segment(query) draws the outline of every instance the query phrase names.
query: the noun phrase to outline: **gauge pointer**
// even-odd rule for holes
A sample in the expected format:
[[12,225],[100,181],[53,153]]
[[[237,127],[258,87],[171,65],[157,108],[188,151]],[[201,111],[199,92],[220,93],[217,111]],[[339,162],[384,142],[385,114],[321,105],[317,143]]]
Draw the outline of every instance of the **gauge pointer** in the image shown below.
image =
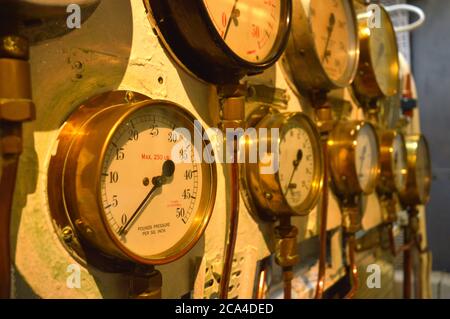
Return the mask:
[[239,0],[235,0],[235,2],[230,15],[225,31],[223,39],[226,40],[228,34],[229,28],[230,30],[231,23],[236,17],[235,18],[235,13],[237,5],[237,4]]
[[334,13],[331,13],[329,20],[329,24],[327,28],[328,31],[328,35],[325,47],[325,51],[323,57],[323,61],[327,60],[330,54],[329,50],[328,49],[331,38],[334,28],[336,21]]
[[293,162],[293,167],[294,165],[293,171],[291,175],[290,179],[284,195],[286,196],[290,188],[289,186],[291,185],[295,172],[296,172],[303,157],[303,153],[301,149],[299,149],[297,153],[297,157],[296,158]]
[[124,235],[128,230],[129,227],[133,222],[147,206],[150,202],[150,200],[155,191],[160,188],[165,184],[167,184],[169,179],[173,176],[175,170],[175,166],[174,162],[170,160],[166,160],[163,164],[162,171],[162,175],[154,177],[152,179],[153,186],[142,202],[136,210],[128,221],[119,229],[118,234],[120,236]]

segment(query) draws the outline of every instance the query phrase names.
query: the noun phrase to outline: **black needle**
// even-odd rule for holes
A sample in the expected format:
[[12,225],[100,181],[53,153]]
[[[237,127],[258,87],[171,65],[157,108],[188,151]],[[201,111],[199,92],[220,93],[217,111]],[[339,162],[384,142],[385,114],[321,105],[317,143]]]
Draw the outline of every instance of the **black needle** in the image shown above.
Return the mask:
[[118,232],[119,236],[120,236],[127,232],[130,225],[135,219],[145,208],[149,204],[151,197],[157,189],[158,189],[168,182],[168,181],[173,175],[175,170],[175,166],[174,162],[170,160],[166,160],[163,164],[162,171],[162,176],[157,176],[152,178],[153,187],[152,188],[138,207],[127,222],[121,227]]
[[291,187],[289,187],[292,181],[294,175],[299,166],[300,163],[303,157],[303,153],[301,149],[299,149],[297,153],[297,157],[296,158],[293,162],[293,167],[294,165],[293,171],[290,178],[289,182],[287,185],[284,195],[286,196],[290,188]]
[[334,13],[331,13],[329,20],[329,24],[327,28],[328,32],[328,35],[325,47],[325,49],[323,57],[323,61],[327,60],[327,59],[330,54],[329,50],[328,52],[328,48],[331,38],[334,28],[336,22]]
[[234,17],[235,19],[235,13],[237,4],[239,0],[235,0],[235,2],[229,18],[225,31],[223,39],[226,40],[226,38],[228,34],[229,28],[230,30],[231,23],[233,19]]

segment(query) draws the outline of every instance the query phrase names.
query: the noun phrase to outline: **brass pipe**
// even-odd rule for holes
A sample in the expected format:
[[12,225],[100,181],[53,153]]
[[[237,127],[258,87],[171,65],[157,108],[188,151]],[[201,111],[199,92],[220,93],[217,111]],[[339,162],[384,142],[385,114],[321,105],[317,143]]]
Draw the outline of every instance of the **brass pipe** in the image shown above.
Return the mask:
[[267,269],[264,267],[260,272],[259,276],[257,292],[256,293],[256,299],[265,299],[265,292],[267,288],[266,279],[267,281]]
[[[403,283],[403,295],[404,299],[411,299],[411,292],[412,282],[411,278],[412,274],[412,262],[411,249],[408,249],[404,251],[403,258],[404,278]],[[405,245],[409,244],[410,242],[410,231],[407,226],[406,228],[405,226],[404,233],[404,239]]]
[[13,198],[19,158],[18,155],[8,159],[4,156],[3,161],[2,174],[0,182],[0,260],[0,298],[5,299],[10,297],[11,283],[11,273],[10,240],[10,233],[11,211],[13,202]]
[[229,222],[226,245],[224,253],[224,259],[223,266],[219,288],[219,297],[226,300],[228,297],[229,284],[231,276],[238,229],[239,215],[239,168],[238,159],[239,137],[233,134],[233,139],[230,144],[229,137],[227,134],[227,129],[234,129],[241,128],[245,117],[245,96],[242,92],[246,92],[245,88],[235,84],[235,86],[222,87],[222,93],[225,97],[221,100],[222,114],[222,121],[221,125],[227,139],[227,145],[233,145],[233,151],[231,163],[227,164],[230,175],[230,205]]
[[315,299],[322,299],[325,286],[326,267],[327,247],[327,228],[328,206],[328,194],[329,190],[328,183],[328,139],[329,133],[332,129],[334,124],[331,106],[326,101],[326,94],[322,92],[322,93],[313,94],[312,99],[314,104],[321,106],[316,108],[316,114],[318,121],[318,125],[321,133],[322,143],[322,148],[324,163],[324,170],[322,194],[319,208],[320,220],[319,242],[320,242],[319,254],[318,277],[316,286]]
[[283,267],[283,275],[284,295],[284,299],[292,299],[292,287],[293,271],[293,267]]
[[354,234],[350,234],[348,237],[348,248],[350,267],[351,276],[352,282],[350,291],[347,294],[344,298],[345,299],[352,299],[356,293],[359,287],[359,283],[358,272],[356,264],[355,252],[356,250],[356,239]]
[[327,227],[328,205],[328,149],[326,137],[323,143],[324,163],[324,167],[323,185],[321,202],[319,210],[320,210],[320,231],[319,235],[320,247],[319,257],[318,274],[318,278],[316,288],[315,299],[322,299],[325,286],[326,267],[327,247]]
[[229,226],[228,239],[225,251],[224,263],[220,283],[219,291],[219,295],[221,299],[228,299],[228,289],[232,270],[234,254],[237,236],[239,217],[239,166],[237,163],[233,163],[230,165],[231,171],[231,179],[230,183],[231,191],[231,206],[229,220]]

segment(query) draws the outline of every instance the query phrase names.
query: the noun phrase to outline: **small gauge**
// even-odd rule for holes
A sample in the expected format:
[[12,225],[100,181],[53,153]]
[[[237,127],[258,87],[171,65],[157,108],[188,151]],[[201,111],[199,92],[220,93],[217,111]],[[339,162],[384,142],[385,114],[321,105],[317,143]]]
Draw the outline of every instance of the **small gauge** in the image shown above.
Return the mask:
[[163,42],[175,58],[189,71],[201,79],[214,84],[225,84],[234,83],[245,75],[259,73],[276,62],[282,53],[286,44],[290,28],[291,6],[291,0],[269,0],[265,1],[247,0],[173,0],[169,1],[161,0],[152,1],[146,0],[144,2],[149,14],[149,18]]
[[293,1],[293,16],[292,29],[283,61],[283,65],[291,82],[298,88],[304,89],[327,90],[346,87],[352,82],[358,65],[359,47],[355,12],[351,1],[343,0],[307,0],[307,1]]
[[374,191],[379,175],[379,144],[376,132],[373,126],[367,122],[353,121],[339,123],[331,133],[328,141],[331,171],[336,189],[340,195],[348,196],[357,195],[361,193],[369,194]]
[[[80,107],[65,124],[60,134],[57,154],[51,160],[49,172],[50,205],[54,213],[58,214],[58,203],[62,203],[69,220],[66,225],[60,223],[59,227],[71,227],[87,242],[104,254],[121,259],[144,264],[160,264],[169,262],[182,256],[196,243],[205,228],[210,216],[215,198],[216,175],[214,165],[194,160],[201,155],[192,143],[195,132],[194,118],[180,107],[169,102],[146,99],[135,102],[125,102],[124,92],[113,92]],[[112,95],[116,103],[104,105],[104,100],[110,101]]]
[[[316,204],[322,187],[323,171],[323,156],[321,150],[320,138],[317,129],[308,117],[299,113],[279,113],[272,110],[267,116],[267,110],[263,108],[257,111],[263,116],[259,117],[252,114],[252,119],[259,118],[256,128],[258,132],[258,143],[247,143],[251,146],[258,145],[261,157],[261,147],[265,147],[269,151],[257,163],[245,163],[246,172],[245,176],[247,185],[243,188],[247,193],[245,198],[249,198],[251,211],[263,216],[298,215],[306,215]],[[257,149],[248,148],[249,154]]]
[[380,162],[381,166],[380,191],[383,193],[392,193],[405,191],[407,179],[407,157],[405,140],[402,134],[392,130],[385,130],[380,133]]
[[398,94],[400,82],[399,73],[399,62],[397,42],[396,36],[393,24],[387,11],[380,5],[380,27],[371,27],[369,24],[373,19],[368,15],[376,13],[367,10],[366,6],[362,6],[358,10],[362,13],[358,15],[360,44],[360,56],[358,72],[353,83],[353,88],[358,96],[365,98],[375,98],[392,96]]
[[422,135],[411,135],[406,137],[406,143],[408,162],[407,185],[406,189],[400,193],[402,202],[404,205],[411,206],[424,204],[428,203],[431,186],[431,180],[432,178],[430,154],[428,144],[426,138]]

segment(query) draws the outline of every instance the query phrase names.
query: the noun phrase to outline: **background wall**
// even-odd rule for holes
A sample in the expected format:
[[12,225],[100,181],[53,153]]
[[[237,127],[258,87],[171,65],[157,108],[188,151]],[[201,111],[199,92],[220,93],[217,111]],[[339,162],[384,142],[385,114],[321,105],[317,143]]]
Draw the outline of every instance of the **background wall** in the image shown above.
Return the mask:
[[450,200],[449,196],[450,182],[450,135],[449,131],[450,111],[448,96],[450,85],[450,67],[449,63],[450,53],[450,1],[434,0],[417,0],[408,2],[422,8],[428,17],[424,25],[412,33],[412,64],[419,95],[421,123],[422,131],[427,135],[431,149],[434,178],[430,202],[427,210],[428,214],[428,238],[433,254],[433,270],[450,272],[450,253],[448,245],[450,240],[450,216],[449,212]]

